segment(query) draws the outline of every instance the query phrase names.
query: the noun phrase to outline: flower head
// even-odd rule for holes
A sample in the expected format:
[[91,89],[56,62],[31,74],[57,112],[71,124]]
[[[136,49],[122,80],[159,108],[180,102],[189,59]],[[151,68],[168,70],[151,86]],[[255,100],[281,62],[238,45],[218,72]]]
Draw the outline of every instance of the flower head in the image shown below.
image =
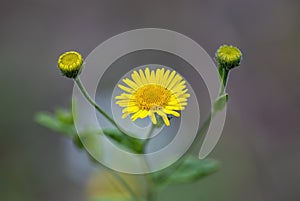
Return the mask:
[[228,70],[232,69],[233,68],[239,66],[240,62],[242,58],[242,54],[240,50],[237,48],[233,46],[223,45],[217,50],[216,55],[216,60],[221,68],[225,68]]
[[131,120],[134,121],[139,118],[143,119],[149,116],[153,124],[157,124],[156,114],[157,115],[161,116],[165,124],[168,126],[171,124],[167,115],[172,115],[176,117],[180,116],[178,111],[183,110],[187,104],[187,99],[191,95],[187,93],[186,82],[176,71],[165,70],[164,68],[149,71],[149,67],[144,70],[134,71],[131,76],[132,80],[127,78],[123,79],[123,82],[128,86],[118,85],[119,88],[126,92],[116,97],[117,100],[116,104],[124,108],[122,112],[123,114],[122,118],[125,118],[129,115],[131,115]]
[[76,78],[80,71],[82,66],[83,62],[82,56],[77,52],[73,51],[68,51],[70,52],[66,52],[59,57],[58,62],[58,66],[61,71],[63,75],[69,78]]

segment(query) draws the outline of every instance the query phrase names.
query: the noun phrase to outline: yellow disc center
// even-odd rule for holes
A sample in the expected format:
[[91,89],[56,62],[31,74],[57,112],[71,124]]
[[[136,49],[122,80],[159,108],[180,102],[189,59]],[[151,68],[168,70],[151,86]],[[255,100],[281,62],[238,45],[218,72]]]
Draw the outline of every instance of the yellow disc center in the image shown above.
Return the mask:
[[159,85],[153,84],[149,84],[137,89],[135,96],[137,104],[140,109],[147,110],[151,110],[149,109],[155,110],[160,109],[168,104],[168,100],[169,101],[172,94],[169,90]]
[[66,65],[71,65],[77,63],[79,61],[80,63],[80,59],[77,54],[73,53],[70,53],[66,55],[62,58],[62,63]]

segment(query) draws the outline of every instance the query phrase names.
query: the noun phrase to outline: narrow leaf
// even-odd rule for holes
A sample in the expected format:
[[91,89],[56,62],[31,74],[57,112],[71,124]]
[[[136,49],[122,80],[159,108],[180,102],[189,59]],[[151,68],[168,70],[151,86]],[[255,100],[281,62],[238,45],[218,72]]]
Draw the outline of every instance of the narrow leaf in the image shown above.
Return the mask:
[[40,112],[42,113],[38,113],[35,117],[36,122],[45,127],[48,128],[53,131],[58,132],[68,137],[72,137],[75,135],[77,135],[73,124],[70,124],[70,122],[66,122],[64,118],[64,120],[58,118],[58,117],[51,114],[44,112]]
[[166,169],[159,172],[154,175],[157,181],[158,181],[158,185],[168,185],[181,184],[194,182],[205,177],[214,173],[219,169],[219,164],[216,160],[210,159],[206,159],[200,160],[197,158],[192,156],[188,156],[184,158],[182,162],[178,164],[177,168],[172,172],[170,173],[169,169]]
[[215,112],[223,110],[223,109],[228,101],[228,94],[226,93],[222,95],[217,98],[213,105],[214,110]]
[[108,137],[112,139],[119,144],[127,148],[128,149],[137,153],[142,153],[144,144],[144,140],[141,140],[130,136],[122,132],[118,129],[108,128],[106,128],[102,130],[104,134]]

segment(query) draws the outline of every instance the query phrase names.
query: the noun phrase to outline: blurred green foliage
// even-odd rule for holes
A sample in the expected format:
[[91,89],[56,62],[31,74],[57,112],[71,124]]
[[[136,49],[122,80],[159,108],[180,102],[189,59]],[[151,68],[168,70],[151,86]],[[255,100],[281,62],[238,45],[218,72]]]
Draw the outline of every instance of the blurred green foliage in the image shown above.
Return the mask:
[[[45,127],[72,139],[77,148],[85,150],[83,144],[88,142],[90,144],[96,141],[96,135],[103,134],[120,146],[135,153],[143,153],[147,141],[131,137],[125,134],[120,130],[111,128],[107,128],[97,131],[93,130],[87,131],[78,135],[74,125],[74,120],[71,111],[63,109],[57,109],[54,114],[43,112],[38,113],[35,117],[36,122]],[[194,182],[214,173],[218,170],[220,164],[216,161],[211,159],[198,160],[200,159],[190,155],[186,155],[173,165],[160,171],[149,174],[155,185],[155,189],[161,190],[171,185],[189,183]],[[93,201],[129,201],[129,200],[110,198],[105,199],[101,198]],[[223,98],[222,98],[219,102],[225,103]],[[90,157],[92,161],[96,160]],[[98,145],[94,143],[96,147]]]

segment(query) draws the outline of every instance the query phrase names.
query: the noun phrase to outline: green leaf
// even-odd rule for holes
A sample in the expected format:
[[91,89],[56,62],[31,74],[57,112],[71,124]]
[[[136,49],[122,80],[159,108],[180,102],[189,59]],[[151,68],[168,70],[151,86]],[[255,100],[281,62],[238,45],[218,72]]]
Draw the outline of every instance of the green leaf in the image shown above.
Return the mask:
[[64,109],[58,109],[55,111],[55,115],[58,120],[65,124],[74,125],[74,121],[73,116],[71,112],[72,111],[68,111]]
[[91,201],[131,201],[133,200],[129,200],[124,198],[95,198],[90,200]]
[[213,105],[214,111],[215,112],[223,110],[223,109],[228,101],[228,94],[226,93],[222,95],[217,98]]
[[73,123],[72,115],[66,112],[64,112],[61,110],[57,110],[56,113],[56,115],[53,115],[49,113],[43,112],[38,113],[35,117],[35,121],[41,125],[53,131],[58,132],[68,137],[72,137],[76,135],[77,135],[76,130]]
[[83,149],[84,147],[83,143],[80,137],[78,136],[80,135],[75,135],[73,138],[73,142],[79,149]]
[[[89,146],[90,150],[89,151],[93,153],[94,156],[101,157],[102,153],[102,149],[98,146],[97,139],[98,131],[94,130],[86,130],[81,133],[80,134],[80,138],[75,128],[74,123],[73,117],[71,112],[66,110],[60,109],[59,109],[55,111],[55,114],[52,114],[44,112],[39,113],[35,116],[35,120],[41,125],[51,130],[62,134],[67,137],[70,137],[73,141],[74,144],[80,149],[84,149],[84,144]],[[91,156],[91,160],[95,160],[92,158]]]
[[174,171],[170,172],[169,168],[163,170],[159,172],[155,173],[155,176],[157,183],[158,181],[157,185],[164,185],[162,186],[168,185],[181,184],[194,182],[214,173],[219,169],[219,164],[220,163],[215,160],[211,159],[205,159],[201,160],[195,157],[191,156],[188,156],[181,160],[184,160],[176,165],[178,165],[176,169]]
[[[77,134],[74,124],[72,113],[66,110],[60,109],[55,111],[55,114],[51,114],[46,112],[42,112],[38,113],[35,117],[36,122],[45,127],[51,130],[72,138],[74,143],[78,148],[82,149],[83,147],[82,141]],[[142,153],[144,145],[144,140],[137,139],[129,136],[119,130],[119,129],[106,128],[102,130],[105,135],[114,141],[126,148],[136,153]],[[95,134],[100,132],[98,131],[94,131]],[[89,134],[92,131],[88,131]]]
[[[77,133],[74,125],[74,121],[73,117],[72,112],[64,109],[57,109],[54,114],[43,112],[38,113],[35,117],[36,122],[45,127],[51,130],[72,138],[74,143],[79,149],[83,149],[82,137],[82,133],[80,139]],[[105,135],[111,139],[127,149],[136,153],[142,153],[145,142],[145,140],[141,140],[127,135],[118,129],[106,128],[102,130]],[[92,131],[96,134],[102,132],[96,131]],[[91,133],[91,130],[86,132]]]
[[108,128],[106,128],[102,130],[104,134],[105,135],[113,140],[119,144],[130,150],[135,152],[136,153],[142,153],[145,141],[140,139],[135,138],[125,134],[118,129]]

